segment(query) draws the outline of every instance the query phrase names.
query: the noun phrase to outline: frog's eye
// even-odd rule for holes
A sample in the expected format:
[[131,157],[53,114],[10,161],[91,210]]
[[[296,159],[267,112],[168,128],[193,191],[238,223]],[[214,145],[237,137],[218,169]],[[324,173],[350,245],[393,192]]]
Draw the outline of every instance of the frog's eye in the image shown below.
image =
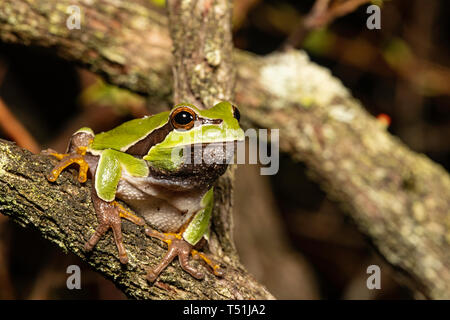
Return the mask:
[[233,105],[232,107],[233,109],[233,115],[236,120],[237,118],[238,123],[240,120],[240,113],[238,109],[238,108]]
[[192,128],[197,117],[196,113],[191,109],[187,107],[179,107],[172,112],[170,121],[171,121],[172,126],[176,129],[181,129],[188,130]]

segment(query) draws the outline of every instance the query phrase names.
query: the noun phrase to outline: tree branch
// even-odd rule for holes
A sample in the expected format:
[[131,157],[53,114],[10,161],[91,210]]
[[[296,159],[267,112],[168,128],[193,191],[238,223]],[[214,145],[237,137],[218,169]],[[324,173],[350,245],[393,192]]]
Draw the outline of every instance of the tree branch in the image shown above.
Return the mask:
[[[25,0],[0,2],[0,38],[3,42],[43,47],[47,48],[62,58],[70,61],[74,61],[105,77],[111,83],[128,88],[136,92],[147,94],[169,100],[172,93],[170,82],[172,78],[171,71],[172,62],[171,45],[167,24],[167,17],[162,13],[151,9],[150,1],[141,0],[133,1],[122,0],[114,1],[95,1],[90,5],[84,0],[47,0],[29,1]],[[67,29],[66,22],[69,17],[68,7],[73,5],[78,6],[82,15],[81,29]]]
[[339,81],[331,76],[329,70],[311,63],[304,53],[295,50],[262,58],[256,57],[248,59],[238,81],[237,100],[253,123],[262,127],[280,128],[280,148],[296,159],[306,163],[314,180],[318,181],[330,197],[337,201],[375,245],[383,257],[407,276],[409,286],[421,292],[427,297],[439,299],[450,298],[450,177],[444,168],[422,155],[409,150],[399,139],[389,134],[383,124],[368,114],[361,105]]
[[[33,154],[16,146],[10,142],[0,140],[0,212],[8,216],[21,225],[36,229],[46,238],[66,252],[71,251],[113,282],[130,297],[140,299],[267,299],[272,297],[267,291],[245,272],[237,260],[225,255],[215,257],[225,268],[225,278],[219,279],[207,272],[204,280],[200,281],[194,279],[180,268],[177,262],[173,263],[163,272],[154,285],[149,285],[146,280],[146,269],[157,264],[166,251],[163,245],[158,241],[145,236],[142,228],[127,221],[123,222],[124,241],[130,260],[127,265],[121,265],[117,257],[117,252],[111,232],[107,234],[97,245],[91,254],[86,254],[83,248],[88,238],[94,231],[97,224],[96,217],[90,198],[90,184],[78,184],[75,171],[64,172],[55,184],[48,182],[45,176],[57,161],[50,161],[47,156]],[[192,261],[200,267],[200,262]]]
[[[363,232],[367,234],[388,262],[397,267],[411,280],[411,286],[432,298],[450,298],[450,178],[445,170],[422,155],[413,152],[386,131],[384,127],[366,112],[362,107],[329,71],[311,62],[303,51],[291,51],[261,57],[235,50],[234,55],[237,71],[236,100],[248,125],[280,129],[280,148],[296,159],[304,161],[311,170],[312,175],[332,197],[341,203]],[[123,0],[104,0],[87,7],[82,0],[39,1],[5,0],[0,5],[0,37],[3,41],[50,48],[61,57],[84,65],[91,70],[103,75],[112,83],[149,95],[150,100],[170,104],[172,59],[166,18],[143,1],[129,3]],[[66,7],[73,4],[81,6],[85,18],[82,31],[70,31],[65,27]],[[23,220],[23,209],[34,205],[22,203],[12,195],[1,194],[2,211]],[[3,183],[12,190],[16,183],[26,183],[20,175]],[[172,281],[182,281],[186,275],[175,273]],[[39,171],[34,159],[24,158]],[[160,247],[155,246],[155,254],[162,255]],[[8,163],[9,157],[2,157],[2,163]],[[90,226],[94,220],[90,210]],[[38,182],[36,188],[42,189]]]

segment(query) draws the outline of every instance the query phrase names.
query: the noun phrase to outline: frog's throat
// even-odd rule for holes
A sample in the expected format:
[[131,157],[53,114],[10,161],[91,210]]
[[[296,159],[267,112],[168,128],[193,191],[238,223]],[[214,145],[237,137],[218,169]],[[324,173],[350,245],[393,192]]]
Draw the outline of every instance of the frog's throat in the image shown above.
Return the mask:
[[172,181],[178,183],[181,178],[185,182],[196,186],[207,185],[212,185],[213,182],[226,171],[228,164],[232,162],[236,148],[236,142],[230,143],[204,143],[184,146],[179,148],[183,154],[177,159],[171,158],[171,150],[166,150],[167,153],[158,158],[154,156],[151,160],[147,159],[150,168],[151,175],[163,179]]

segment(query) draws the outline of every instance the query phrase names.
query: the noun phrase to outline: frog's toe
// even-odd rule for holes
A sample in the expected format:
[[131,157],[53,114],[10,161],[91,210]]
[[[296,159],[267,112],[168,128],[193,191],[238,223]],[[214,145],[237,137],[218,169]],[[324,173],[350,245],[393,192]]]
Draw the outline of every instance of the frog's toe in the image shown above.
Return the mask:
[[127,255],[125,251],[124,253],[119,253],[119,261],[123,264],[128,264],[128,262],[129,260]]
[[111,224],[111,228],[113,232],[114,238],[119,255],[119,259],[122,264],[127,264],[128,262],[128,257],[123,242],[123,237],[121,229],[121,223],[120,221],[117,223],[113,223]]
[[159,274],[157,274],[157,273],[152,270],[154,269],[148,269],[147,272],[146,279],[151,283],[153,283],[157,278]]
[[83,159],[82,161],[76,162],[79,164],[79,168],[78,181],[81,183],[83,183],[87,181],[87,174],[89,167],[88,163]]
[[204,273],[191,266],[189,263],[189,258],[192,248],[193,247],[184,240],[179,240],[173,243],[174,244],[172,245],[179,246],[179,259],[181,267],[195,278],[199,280],[203,279],[205,275],[204,274]]
[[123,238],[121,230],[121,226],[120,223],[114,223],[104,222],[99,225],[90,239],[86,242],[84,247],[86,251],[91,251],[102,237],[110,228],[112,229],[115,242],[119,255],[119,259],[121,263],[126,264],[128,263],[128,257],[123,242]]
[[52,182],[56,181],[59,176],[63,170],[74,163],[77,163],[79,166],[79,174],[78,178],[79,182],[84,183],[87,179],[87,173],[89,166],[87,162],[85,161],[84,156],[76,153],[74,154],[66,154],[50,153],[50,155],[54,156],[61,161],[55,166],[47,177],[48,180]]
[[85,243],[85,247],[84,247],[86,251],[91,251],[95,246],[101,238],[106,232],[109,228],[110,227],[106,224],[100,224],[97,228],[94,233],[89,240]]
[[43,155],[49,156],[54,154],[58,154],[56,153],[58,152],[53,149],[49,148],[47,149],[41,150],[40,154]]
[[205,254],[194,249],[193,250],[192,248],[191,253],[193,257],[198,259],[199,258],[203,260],[208,266],[211,270],[214,275],[218,277],[223,277],[224,273],[225,273],[221,267]]
[[141,226],[145,225],[145,222],[143,218],[137,216],[123,207],[121,204],[116,201],[113,201],[112,203],[119,211],[119,216],[122,218],[124,218],[136,224]]
[[150,282],[154,282],[159,275],[173,260],[177,255],[177,252],[171,248],[170,244],[168,250],[166,254],[160,262],[155,268],[147,270],[147,274],[146,279]]

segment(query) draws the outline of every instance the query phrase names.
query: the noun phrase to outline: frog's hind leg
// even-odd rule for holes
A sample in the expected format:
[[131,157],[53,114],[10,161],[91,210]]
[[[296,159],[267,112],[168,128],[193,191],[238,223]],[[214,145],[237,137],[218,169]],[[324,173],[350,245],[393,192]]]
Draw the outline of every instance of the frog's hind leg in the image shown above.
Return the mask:
[[97,219],[99,224],[93,235],[91,237],[86,243],[84,247],[86,251],[91,251],[104,234],[111,228],[119,255],[120,262],[124,264],[128,263],[128,257],[123,243],[122,226],[122,222],[121,218],[124,218],[136,224],[141,226],[145,224],[144,220],[125,209],[122,205],[115,201],[106,201],[99,198],[96,191],[92,189],[92,202],[94,205],[95,211],[97,214]]
[[185,241],[182,237],[180,233],[161,233],[155,230],[148,228],[147,227],[145,231],[148,236],[157,238],[167,243],[168,245],[168,250],[166,254],[155,268],[148,270],[147,277],[147,281],[154,282],[161,272],[172,262],[174,258],[178,256],[180,264],[183,270],[187,272],[197,279],[204,279],[204,273],[196,269],[189,264],[189,256],[193,247],[192,245]]

